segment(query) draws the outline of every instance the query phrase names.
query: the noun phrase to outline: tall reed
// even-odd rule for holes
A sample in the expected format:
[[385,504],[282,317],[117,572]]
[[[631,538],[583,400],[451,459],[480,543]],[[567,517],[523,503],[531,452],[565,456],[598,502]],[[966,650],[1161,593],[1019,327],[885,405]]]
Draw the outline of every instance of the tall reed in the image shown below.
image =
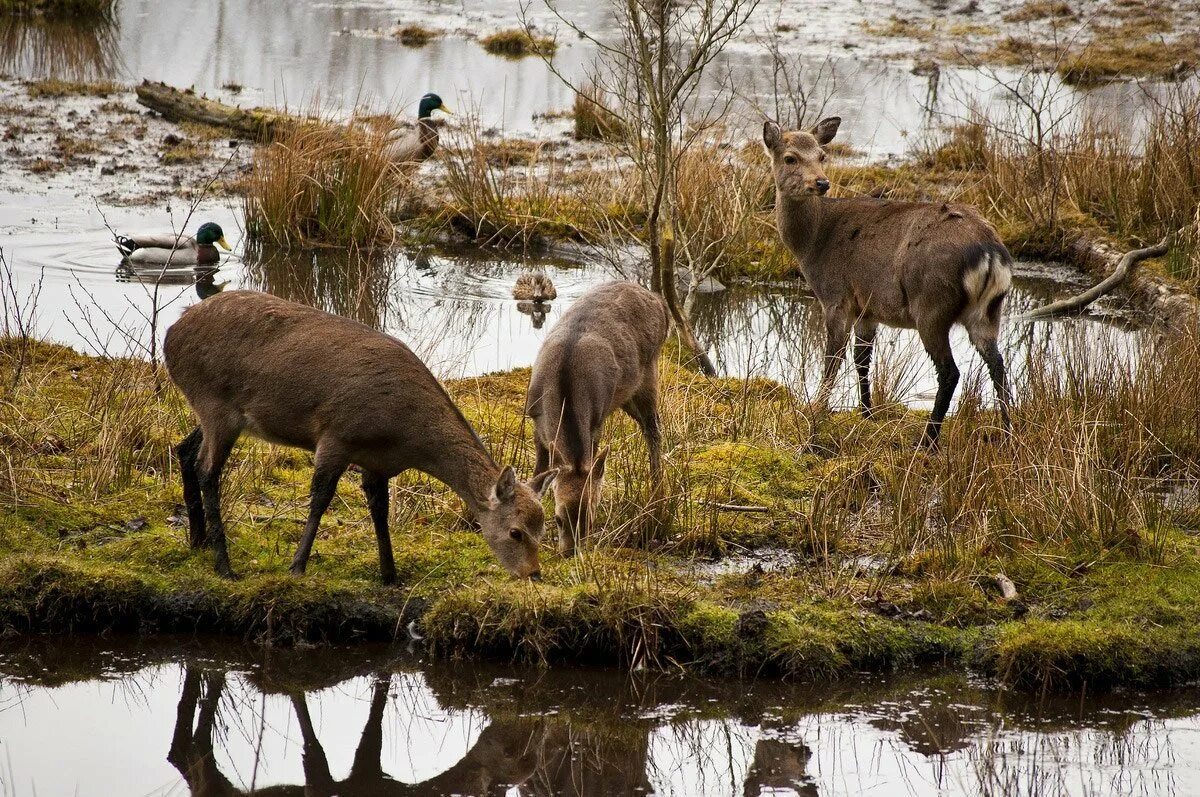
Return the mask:
[[252,175],[247,179],[244,206],[248,238],[253,242],[264,242],[285,247],[320,245],[345,246],[366,246],[392,243],[396,237],[392,221],[409,189],[409,180],[387,156],[387,136],[362,125],[343,126],[314,122],[288,127],[275,140],[255,153]]

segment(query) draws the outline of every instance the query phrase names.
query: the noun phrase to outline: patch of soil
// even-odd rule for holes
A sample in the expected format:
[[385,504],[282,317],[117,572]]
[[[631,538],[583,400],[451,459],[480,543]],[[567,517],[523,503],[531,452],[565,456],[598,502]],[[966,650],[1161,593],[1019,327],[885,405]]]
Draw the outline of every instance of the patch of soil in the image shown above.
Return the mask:
[[206,191],[211,196],[234,193],[250,165],[253,149],[249,143],[220,136],[202,135],[169,122],[137,104],[132,88],[121,87],[103,92],[88,91],[88,84],[79,84],[77,90],[51,93],[39,91],[34,83],[0,77],[0,185],[0,192],[21,194],[67,188],[114,205],[144,205],[172,197],[192,198]]

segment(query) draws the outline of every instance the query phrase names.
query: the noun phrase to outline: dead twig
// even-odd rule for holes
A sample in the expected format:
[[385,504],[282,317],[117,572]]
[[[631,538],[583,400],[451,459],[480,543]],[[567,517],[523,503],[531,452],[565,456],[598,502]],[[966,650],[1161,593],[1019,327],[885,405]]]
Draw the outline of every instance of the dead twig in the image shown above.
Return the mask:
[[1121,259],[1112,274],[1093,287],[1075,296],[1053,302],[1033,309],[1020,317],[1025,320],[1035,319],[1064,314],[1078,312],[1099,298],[1113,291],[1129,278],[1139,263],[1145,259],[1164,256],[1169,249],[1168,236],[1164,236],[1160,242],[1152,246],[1127,252]]

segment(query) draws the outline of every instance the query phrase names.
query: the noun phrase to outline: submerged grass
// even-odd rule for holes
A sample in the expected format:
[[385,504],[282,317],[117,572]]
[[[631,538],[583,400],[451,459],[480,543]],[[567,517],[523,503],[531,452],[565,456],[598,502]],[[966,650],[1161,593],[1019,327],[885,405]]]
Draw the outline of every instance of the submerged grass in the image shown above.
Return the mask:
[[[142,361],[88,358],[57,346],[7,339],[0,343],[0,383],[15,385],[0,401],[0,628],[15,630],[206,630],[282,642],[394,637],[414,618],[432,647],[445,656],[489,655],[542,662],[591,662],[748,674],[825,677],[927,661],[972,662],[1012,683],[1035,688],[1176,682],[1200,675],[1200,637],[1191,626],[1200,605],[1200,558],[1193,507],[1162,503],[1166,488],[1200,479],[1200,343],[1185,336],[1153,343],[1137,362],[1094,362],[1081,353],[1038,367],[1020,388],[1013,439],[997,438],[992,417],[970,387],[937,455],[913,451],[924,418],[887,403],[871,422],[849,413],[816,414],[790,390],[768,380],[704,379],[668,361],[661,366],[667,490],[653,498],[645,486],[645,451],[632,422],[614,417],[606,434],[612,447],[599,531],[570,561],[544,551],[542,585],[511,581],[465,522],[457,498],[423,475],[399,477],[391,513],[400,587],[380,587],[373,536],[361,494],[351,475],[339,487],[304,580],[285,575],[305,517],[311,455],[247,441],[238,446],[226,479],[224,502],[238,582],[216,578],[207,554],[188,550],[171,447],[188,430],[188,410],[176,392]],[[497,457],[528,473],[533,447],[521,411],[528,370],[454,381],[447,387]],[[738,563],[738,552],[784,551],[789,565],[764,569]],[[995,572],[1005,572],[1020,589],[1019,608],[989,589]]]

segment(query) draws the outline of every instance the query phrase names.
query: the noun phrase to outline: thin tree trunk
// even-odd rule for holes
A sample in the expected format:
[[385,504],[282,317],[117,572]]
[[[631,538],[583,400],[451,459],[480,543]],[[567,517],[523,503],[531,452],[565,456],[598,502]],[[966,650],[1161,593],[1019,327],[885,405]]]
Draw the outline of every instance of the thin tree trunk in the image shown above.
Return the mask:
[[674,271],[674,232],[668,227],[663,230],[661,249],[661,261],[658,269],[661,282],[661,294],[666,303],[672,318],[673,325],[682,344],[694,357],[699,370],[706,376],[714,377],[717,373],[713,363],[696,338],[689,319],[680,307]]

